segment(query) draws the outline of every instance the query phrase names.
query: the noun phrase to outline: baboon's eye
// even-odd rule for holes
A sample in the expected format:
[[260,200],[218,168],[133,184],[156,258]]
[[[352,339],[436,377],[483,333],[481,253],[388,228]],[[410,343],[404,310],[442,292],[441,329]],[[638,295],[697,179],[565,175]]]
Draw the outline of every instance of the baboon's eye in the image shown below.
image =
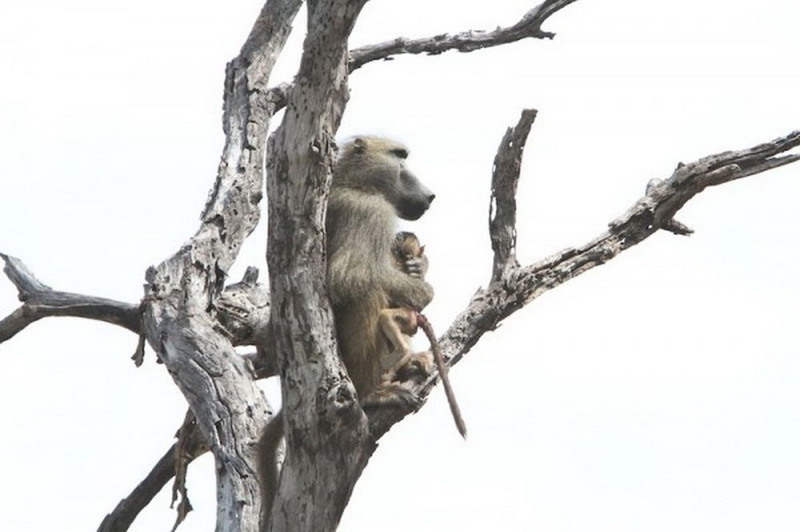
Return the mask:
[[401,159],[405,159],[407,158],[409,154],[407,150],[402,148],[395,148],[390,151],[393,155]]

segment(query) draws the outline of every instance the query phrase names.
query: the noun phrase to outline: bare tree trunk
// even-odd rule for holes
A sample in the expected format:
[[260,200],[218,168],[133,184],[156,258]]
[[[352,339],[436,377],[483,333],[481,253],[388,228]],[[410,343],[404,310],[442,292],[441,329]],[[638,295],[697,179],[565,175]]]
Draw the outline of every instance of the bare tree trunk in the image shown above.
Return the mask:
[[357,401],[354,389],[337,354],[332,314],[325,288],[326,267],[324,229],[325,209],[335,145],[333,139],[340,122],[348,96],[347,40],[365,0],[320,0],[309,4],[309,25],[299,72],[288,100],[283,122],[270,141],[267,184],[270,221],[267,258],[270,272],[273,332],[282,385],[287,451],[267,530],[280,531],[322,531],[335,530],[355,484],[375,446],[369,432],[366,418]]
[[[377,439],[408,413],[388,410],[363,411],[337,352],[332,313],[326,292],[325,213],[337,130],[347,102],[349,73],[372,61],[406,53],[438,54],[452,49],[467,52],[529,38],[553,38],[540,27],[549,17],[576,0],[547,0],[527,12],[516,24],[486,32],[463,32],[413,40],[400,38],[348,52],[347,41],[366,0],[309,0],[307,34],[299,71],[293,84],[269,87],[269,78],[302,2],[298,0],[267,0],[239,55],[227,66],[223,122],[226,139],[215,183],[196,234],[171,257],[147,271],[145,296],[139,305],[57,291],[38,281],[19,259],[3,255],[6,273],[17,288],[23,305],[0,322],[0,342],[6,341],[36,320],[52,316],[73,316],[105,321],[135,332],[153,348],[186,398],[200,430],[182,467],[208,447],[215,456],[217,479],[217,531],[256,531],[262,510],[255,445],[272,411],[255,383],[258,378],[280,374],[287,450],[275,498],[265,528],[274,531],[335,531],[355,485],[375,448]],[[706,188],[798,161],[800,155],[788,153],[800,144],[799,132],[751,148],[713,155],[679,167],[663,181],[651,181],[644,196],[594,240],[523,267],[516,261],[516,192],[522,153],[537,112],[525,109],[518,124],[507,132],[498,151],[492,183],[489,228],[494,255],[493,270],[486,289],[480,290],[439,341],[450,366],[458,362],[487,331],[543,293],[607,261],[661,229],[684,235],[692,232],[673,218],[684,204]],[[269,223],[267,260],[271,293],[256,283],[256,273],[250,270],[242,282],[225,288],[225,278],[243,243],[259,221],[266,161]],[[181,465],[174,455],[177,444],[159,463],[150,476],[102,522],[101,530],[126,530],[139,511]],[[437,380],[436,373],[414,389],[423,404]],[[267,144],[267,132],[273,113],[285,107],[284,119]],[[256,345],[260,355],[240,356],[234,345]],[[144,352],[143,341],[135,353],[138,364]]]
[[265,136],[274,107],[264,98],[271,71],[289,34],[291,23],[301,4],[300,0],[277,0],[266,3],[238,57],[228,65],[223,123],[226,141],[215,187],[203,214],[201,227],[192,239],[175,255],[148,272],[143,312],[144,333],[186,398],[215,456],[217,476],[217,531],[249,531],[257,529],[260,512],[260,494],[256,463],[256,442],[270,409],[251,376],[245,360],[236,353],[229,338],[218,331],[216,304],[224,286],[225,275],[235,259],[242,242],[254,230],[259,218],[258,203],[262,195]]

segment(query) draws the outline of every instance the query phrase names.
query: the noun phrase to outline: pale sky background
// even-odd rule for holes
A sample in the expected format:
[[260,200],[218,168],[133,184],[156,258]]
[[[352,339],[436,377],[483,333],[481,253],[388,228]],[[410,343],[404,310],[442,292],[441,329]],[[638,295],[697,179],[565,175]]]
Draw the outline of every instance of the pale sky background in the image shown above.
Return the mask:
[[[340,531],[477,530],[584,532],[799,530],[800,521],[800,339],[798,332],[800,252],[800,163],[702,193],[678,217],[697,231],[690,239],[660,233],[607,264],[547,294],[486,336],[451,375],[470,433],[466,443],[456,434],[440,388],[426,407],[384,436],[350,501]],[[470,54],[401,58],[364,67],[351,77],[352,97],[340,134],[384,133],[409,143],[412,168],[438,196],[430,212],[411,227],[425,242],[437,295],[427,313],[440,333],[490,275],[491,256],[487,232],[488,190],[492,159],[506,127],[515,123],[523,106],[541,111],[528,144],[519,193],[519,255],[524,264],[594,237],[643,194],[648,179],[669,176],[676,164],[724,150],[749,147],[800,128],[800,4],[793,0],[632,2],[581,0],[551,19],[545,28],[558,34],[554,41],[530,41]],[[57,289],[138,302],[145,269],[169,256],[194,232],[221,153],[221,95],[225,62],[235,56],[260,8],[260,0],[216,1],[0,0],[0,251],[19,257],[47,284]],[[186,403],[150,350],[139,370],[129,359],[138,341],[131,333],[106,324],[64,318],[41,321],[0,346],[0,453],[5,459],[0,484],[0,531],[90,531],[140,481],[169,446],[184,414]],[[372,0],[363,11],[352,45],[512,23],[535,2],[514,0],[489,2]],[[214,530],[214,467],[209,454],[191,466],[188,485],[195,510],[180,529],[185,532]],[[168,531],[173,520],[167,488],[133,525],[135,531]],[[248,264],[264,269],[265,228],[261,226],[247,244],[231,276],[237,280]],[[0,315],[16,309],[16,291],[4,277],[0,281]],[[278,73],[288,80],[296,67],[299,33]]]

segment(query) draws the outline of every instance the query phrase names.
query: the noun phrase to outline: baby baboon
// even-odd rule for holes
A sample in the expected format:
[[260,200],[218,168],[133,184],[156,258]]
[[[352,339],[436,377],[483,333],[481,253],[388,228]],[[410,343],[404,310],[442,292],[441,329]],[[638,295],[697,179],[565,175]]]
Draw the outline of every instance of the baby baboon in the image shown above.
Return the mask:
[[[393,365],[384,375],[384,382],[405,381],[419,376],[428,377],[435,358],[439,373],[457,429],[462,436],[466,439],[467,430],[448,377],[448,370],[433,330],[427,319],[419,311],[405,307],[385,309],[381,311],[380,325],[383,332],[393,349]],[[408,232],[398,232],[392,251],[395,258],[396,267],[410,275],[424,280],[428,266],[428,260],[424,253],[424,249],[415,234]],[[411,354],[408,336],[413,336],[421,326],[431,343],[431,350],[415,354]]]
[[[389,301],[390,308],[382,309],[379,319],[379,326],[391,348],[391,354],[382,360],[383,382],[404,381],[415,375],[427,376],[433,364],[431,352],[412,354],[408,337],[414,335],[418,329],[419,312],[411,307],[396,307],[394,301]],[[424,281],[428,266],[428,260],[424,253],[424,248],[414,233],[402,231],[396,235],[392,250],[396,267],[407,274]]]
[[388,308],[404,307],[416,310],[422,310],[433,298],[433,288],[419,276],[398,268],[392,250],[398,218],[417,220],[427,209],[435,196],[404,166],[408,151],[403,145],[390,140],[372,137],[361,137],[342,147],[334,172],[326,220],[328,262],[328,287],[336,321],[337,337],[343,361],[353,382],[362,405],[395,404],[408,407],[416,404],[416,397],[397,383],[385,381],[382,374],[397,361],[392,361],[392,350],[382,333],[380,325],[381,311]]

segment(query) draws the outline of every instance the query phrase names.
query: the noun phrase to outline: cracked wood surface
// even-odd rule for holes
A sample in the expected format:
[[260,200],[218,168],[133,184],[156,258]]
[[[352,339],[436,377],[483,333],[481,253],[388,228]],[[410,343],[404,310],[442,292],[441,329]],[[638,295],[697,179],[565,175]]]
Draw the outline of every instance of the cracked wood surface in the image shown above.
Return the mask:
[[[227,66],[223,127],[227,138],[216,181],[203,214],[201,229],[175,255],[148,273],[147,295],[144,306],[56,291],[39,282],[18,259],[6,256],[6,273],[17,286],[23,305],[0,323],[0,341],[6,340],[37,319],[52,316],[73,316],[106,321],[139,334],[141,310],[145,309],[147,338],[166,364],[198,416],[220,466],[218,530],[246,530],[257,517],[257,496],[252,473],[252,440],[270,409],[252,385],[253,357],[239,357],[231,346],[263,342],[272,295],[252,277],[223,291],[225,276],[241,245],[258,222],[262,183],[261,167],[267,126],[273,113],[287,104],[302,116],[308,103],[333,101],[342,95],[318,94],[314,88],[284,84],[268,89],[269,73],[300,2],[287,1],[266,4],[239,56]],[[526,133],[525,114],[503,143],[496,160],[497,180],[493,186],[490,230],[495,254],[493,274],[488,287],[479,291],[440,340],[450,365],[457,363],[486,332],[539,295],[612,258],[661,229],[685,235],[692,231],[673,218],[682,206],[702,190],[797,161],[798,132],[749,149],[717,154],[677,168],[669,178],[649,182],[645,196],[609,226],[608,230],[583,246],[567,249],[534,264],[520,267],[515,258],[514,195]],[[401,38],[352,51],[348,69],[352,71],[371,61],[407,53],[439,54],[447,50],[469,51],[528,38],[551,38],[553,34],[540,30],[543,21],[573,1],[547,1],[531,10],[517,24],[488,32],[471,31],[414,40]],[[296,174],[304,163],[327,163],[340,110],[335,105],[317,109],[314,126],[287,132],[275,160],[280,172]],[[298,412],[292,426],[313,431],[310,421],[353,409],[346,382],[334,359],[326,374],[336,383],[321,389],[314,416],[305,418],[311,411]],[[376,440],[407,413],[370,411],[369,428]],[[308,485],[294,484],[285,491],[282,514],[285,520],[301,509]],[[283,250],[273,255],[277,270],[288,272],[299,265]],[[299,375],[293,382],[319,382],[320,374],[301,374],[309,369],[284,367],[286,375]],[[287,330],[280,331],[283,351],[270,353],[274,364],[265,374],[277,371],[277,357],[285,357]],[[313,462],[305,456],[305,464],[296,469],[298,479],[311,479]],[[317,186],[326,179],[326,168],[304,169]],[[311,207],[312,233],[319,230],[320,196]],[[435,375],[416,389],[424,400],[436,383]],[[292,288],[282,288],[278,299],[284,309]],[[321,135],[305,135],[325,121],[330,124]],[[272,272],[278,278],[275,287],[289,282],[292,275]],[[354,442],[368,457],[372,440]],[[330,338],[319,338],[320,353],[330,351]],[[287,322],[311,323],[293,315],[281,314]],[[288,222],[289,214],[278,210],[277,223]],[[313,237],[301,248],[316,253]],[[312,281],[312,297],[319,297],[320,286]],[[363,420],[355,413],[352,423],[357,427]],[[316,9],[337,5],[315,2]],[[308,319],[330,320],[324,313]],[[363,464],[346,463],[354,471]],[[162,467],[157,478],[162,482],[165,473]],[[319,255],[310,264],[319,267]],[[299,304],[309,299],[303,296],[295,301]]]

